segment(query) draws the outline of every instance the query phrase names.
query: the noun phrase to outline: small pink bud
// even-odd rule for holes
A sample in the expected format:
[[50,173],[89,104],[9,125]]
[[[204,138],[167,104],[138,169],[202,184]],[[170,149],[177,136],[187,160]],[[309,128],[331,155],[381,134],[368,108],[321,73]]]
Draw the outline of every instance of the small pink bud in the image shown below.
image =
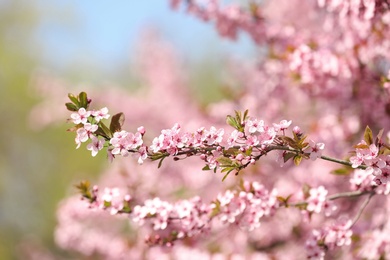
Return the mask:
[[243,186],[245,190],[246,191],[250,191],[251,186],[250,182],[246,181],[245,181],[243,185]]
[[239,154],[236,156],[236,160],[240,161],[244,159],[244,158],[243,154]]
[[303,134],[299,126],[295,126],[293,129],[293,133],[294,133],[298,136],[302,135]]
[[142,135],[144,135],[146,131],[144,127],[142,126],[141,126],[137,128],[137,131]]

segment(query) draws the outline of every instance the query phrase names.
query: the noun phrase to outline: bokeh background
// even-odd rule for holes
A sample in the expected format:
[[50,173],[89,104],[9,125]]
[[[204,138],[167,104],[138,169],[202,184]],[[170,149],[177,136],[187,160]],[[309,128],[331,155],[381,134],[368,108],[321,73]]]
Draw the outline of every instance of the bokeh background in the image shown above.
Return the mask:
[[[172,44],[191,73],[191,90],[198,101],[205,104],[220,98],[219,83],[223,73],[220,68],[226,56],[239,56],[251,57],[253,50],[248,39],[241,37],[234,43],[219,39],[212,26],[186,15],[184,11],[174,12],[169,7],[169,1],[141,1],[59,0],[55,1],[43,0],[0,0],[0,194],[0,259],[24,259],[24,251],[31,247],[59,258],[68,258],[67,254],[56,247],[53,240],[56,207],[61,199],[76,192],[72,185],[84,178],[93,179],[102,167],[108,164],[103,155],[93,159],[87,151],[75,151],[74,136],[65,131],[69,126],[65,122],[55,125],[40,127],[40,122],[31,121],[31,111],[42,99],[45,93],[38,93],[34,90],[35,78],[42,73],[58,79],[69,85],[89,84],[89,86],[106,87],[115,84],[129,91],[137,87],[131,67],[133,54],[141,34],[146,30],[154,29],[168,42]],[[55,91],[56,85],[48,86],[51,91]],[[59,102],[58,106],[65,109],[63,104]]]

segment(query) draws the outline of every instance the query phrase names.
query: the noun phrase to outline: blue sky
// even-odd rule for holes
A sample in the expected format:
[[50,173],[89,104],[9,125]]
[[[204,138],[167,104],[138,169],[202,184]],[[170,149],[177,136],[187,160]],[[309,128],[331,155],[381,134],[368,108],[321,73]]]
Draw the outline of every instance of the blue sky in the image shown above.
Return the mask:
[[205,23],[187,14],[182,10],[174,11],[169,8],[169,0],[120,0],[114,1],[92,0],[58,0],[53,2],[49,0],[39,0],[40,6],[43,11],[42,20],[39,32],[40,41],[43,45],[47,62],[55,67],[60,67],[79,62],[94,63],[98,66],[105,68],[111,67],[115,64],[123,62],[129,59],[131,49],[137,41],[141,31],[147,26],[156,26],[162,33],[165,39],[172,43],[179,51],[183,55],[192,59],[201,56],[205,52],[212,50],[221,53],[228,52],[234,55],[240,55],[248,53],[251,45],[249,40],[242,40],[237,43],[219,39],[213,25]]

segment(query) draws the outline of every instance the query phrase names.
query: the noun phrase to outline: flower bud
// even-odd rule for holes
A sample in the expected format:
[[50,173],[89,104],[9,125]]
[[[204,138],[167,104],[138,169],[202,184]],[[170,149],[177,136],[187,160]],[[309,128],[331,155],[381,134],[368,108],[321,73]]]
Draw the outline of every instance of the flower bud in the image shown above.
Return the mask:
[[295,126],[293,129],[293,133],[299,137],[303,134],[303,133],[300,128],[299,126]]
[[137,131],[142,135],[144,135],[146,131],[144,127],[142,126],[141,126],[137,128]]

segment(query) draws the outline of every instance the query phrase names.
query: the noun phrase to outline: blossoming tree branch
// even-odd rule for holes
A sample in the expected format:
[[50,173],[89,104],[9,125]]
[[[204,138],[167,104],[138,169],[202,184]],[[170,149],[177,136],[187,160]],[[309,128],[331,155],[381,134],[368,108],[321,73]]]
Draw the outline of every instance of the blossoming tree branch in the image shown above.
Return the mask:
[[[76,125],[68,130],[76,133],[75,141],[78,149],[82,143],[88,142],[87,147],[95,157],[105,147],[110,161],[119,156],[135,156],[140,165],[146,160],[158,161],[159,168],[165,158],[171,157],[176,161],[195,156],[204,162],[203,170],[221,171],[225,180],[231,172],[238,176],[241,170],[254,164],[271,153],[276,153],[278,163],[282,166],[291,159],[297,167],[304,160],[313,160],[320,159],[330,161],[356,170],[350,181],[354,186],[353,190],[330,195],[324,186],[312,187],[305,184],[302,189],[304,195],[302,201],[291,201],[290,196],[281,197],[276,189],[268,190],[259,182],[242,181],[238,190],[228,190],[219,194],[212,202],[206,203],[199,197],[172,203],[155,198],[146,201],[142,204],[134,203],[131,194],[121,196],[117,188],[105,188],[102,193],[96,185],[92,187],[88,181],[83,181],[77,186],[83,197],[89,202],[90,208],[107,211],[113,214],[126,214],[135,222],[141,224],[150,223],[157,234],[146,236],[146,242],[152,245],[172,246],[175,241],[207,233],[212,229],[212,224],[215,219],[226,225],[236,225],[240,228],[249,231],[259,228],[262,218],[270,217],[282,208],[295,207],[309,220],[313,214],[333,215],[337,208],[334,203],[335,199],[366,196],[366,200],[361,206],[359,212],[339,223],[325,227],[321,230],[314,230],[306,245],[308,256],[320,256],[333,248],[351,244],[353,234],[351,228],[357,221],[372,197],[377,194],[388,193],[387,185],[390,174],[390,163],[389,146],[382,140],[383,130],[375,137],[368,126],[365,131],[363,140],[355,146],[355,154],[348,160],[341,160],[321,155],[326,145],[312,140],[296,125],[288,135],[292,121],[283,120],[278,123],[266,124],[263,120],[249,116],[248,109],[243,113],[236,111],[234,116],[227,116],[226,123],[233,129],[228,136],[224,128],[217,129],[212,126],[208,128],[202,126],[195,132],[182,132],[178,123],[171,128],[162,130],[160,135],[154,138],[150,145],[146,145],[143,139],[146,131],[141,125],[135,133],[123,130],[124,117],[123,112],[113,115],[109,124],[103,122],[110,117],[107,107],[98,110],[90,109],[91,100],[84,91],[78,95],[68,94],[70,102],[65,105],[71,111],[70,120]],[[336,172],[342,175],[351,172],[345,167]]]
[[[31,124],[34,129],[66,120],[74,124],[69,130],[73,131],[77,148],[85,146],[93,156],[104,153],[112,161],[93,182],[83,181],[77,185],[80,194],[66,198],[58,206],[55,242],[62,249],[76,254],[75,258],[100,259],[192,259],[259,259],[263,260],[340,259],[376,260],[390,258],[389,133],[379,129],[390,129],[390,5],[388,0],[319,0],[315,1],[281,0],[220,1],[216,0],[168,0],[173,11],[185,13],[212,27],[221,38],[235,41],[244,38],[255,47],[250,57],[236,58],[234,51],[224,54],[216,74],[205,68],[217,82],[209,81],[209,74],[200,76],[187,70],[176,50],[154,31],[142,30],[132,61],[132,74],[142,87],[132,91],[112,85],[105,89],[74,86],[47,74],[37,74],[35,87],[42,100],[31,112]],[[220,99],[204,101],[193,97],[204,88],[220,90]],[[66,105],[70,113],[61,106],[68,92],[75,92]]]

